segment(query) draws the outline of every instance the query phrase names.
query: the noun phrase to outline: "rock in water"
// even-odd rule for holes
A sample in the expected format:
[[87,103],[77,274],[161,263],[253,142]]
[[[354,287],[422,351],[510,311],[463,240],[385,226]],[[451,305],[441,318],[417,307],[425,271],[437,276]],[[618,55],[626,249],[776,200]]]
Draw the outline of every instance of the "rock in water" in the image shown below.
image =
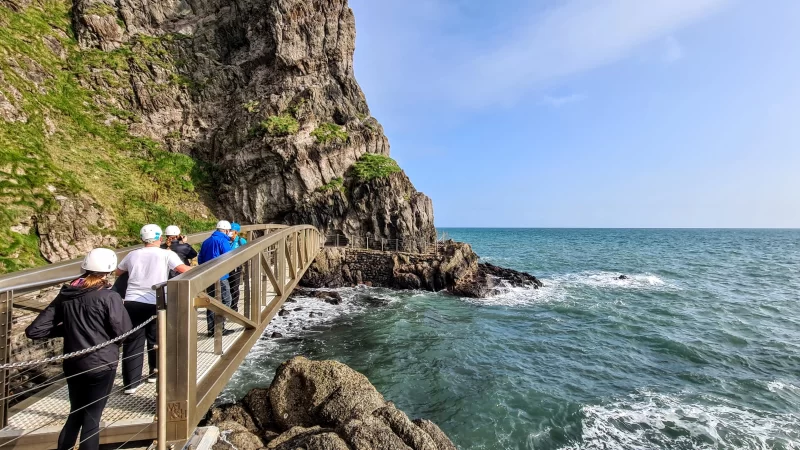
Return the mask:
[[270,388],[253,390],[237,405],[214,408],[207,423],[219,426],[227,438],[215,445],[215,450],[231,450],[233,444],[238,450],[255,450],[266,443],[266,448],[272,450],[413,450],[456,450],[455,446],[441,429],[430,421],[422,419],[412,421],[376,390],[366,377],[343,364],[333,361],[312,361],[302,357],[295,357],[280,366]]
[[619,280],[628,280],[629,278],[628,276],[623,274],[618,277]]

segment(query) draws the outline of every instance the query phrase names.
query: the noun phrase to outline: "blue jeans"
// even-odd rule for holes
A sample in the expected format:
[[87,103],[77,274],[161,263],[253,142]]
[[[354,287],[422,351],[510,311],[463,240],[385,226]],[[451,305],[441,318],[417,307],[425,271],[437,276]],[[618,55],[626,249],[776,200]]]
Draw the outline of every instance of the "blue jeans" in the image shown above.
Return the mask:
[[[220,284],[222,292],[222,303],[230,308],[232,301],[229,280],[225,279],[220,281]],[[206,315],[208,331],[213,332],[215,324],[215,313],[208,309]],[[209,296],[216,298],[215,285],[211,285],[206,290]],[[222,320],[224,325],[224,317]]]

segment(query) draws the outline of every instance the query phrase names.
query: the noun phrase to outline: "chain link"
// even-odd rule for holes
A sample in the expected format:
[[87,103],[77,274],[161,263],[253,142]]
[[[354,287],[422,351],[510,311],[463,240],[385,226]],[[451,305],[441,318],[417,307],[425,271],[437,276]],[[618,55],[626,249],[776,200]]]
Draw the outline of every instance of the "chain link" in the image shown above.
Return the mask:
[[86,349],[58,356],[32,361],[26,361],[10,363],[0,365],[0,370],[12,369],[32,366],[60,361],[77,357],[93,352],[112,344],[121,341],[137,331],[141,329],[157,318],[153,316],[136,327],[125,333],[113,339]]

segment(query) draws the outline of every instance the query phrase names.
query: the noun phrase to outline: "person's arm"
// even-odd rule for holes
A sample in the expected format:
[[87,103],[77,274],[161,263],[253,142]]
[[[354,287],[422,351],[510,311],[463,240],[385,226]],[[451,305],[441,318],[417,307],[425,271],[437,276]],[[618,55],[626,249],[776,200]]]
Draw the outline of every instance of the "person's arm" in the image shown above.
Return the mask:
[[190,266],[186,265],[175,252],[171,251],[170,250],[168,258],[168,264],[169,270],[173,270],[180,274],[185,272],[189,270]]
[[117,269],[113,273],[118,277],[125,273],[129,271],[129,259],[130,253],[128,253],[118,265]]
[[239,237],[240,241],[240,245],[246,245],[248,241],[245,238]]
[[106,304],[107,311],[106,322],[110,337],[113,338],[120,336],[132,329],[132,323],[128,313],[120,296],[114,292],[110,292]]
[[62,337],[64,333],[62,322],[63,320],[61,310],[61,298],[57,297],[47,308],[38,315],[30,325],[26,328],[25,333],[29,339],[49,339],[57,337]]

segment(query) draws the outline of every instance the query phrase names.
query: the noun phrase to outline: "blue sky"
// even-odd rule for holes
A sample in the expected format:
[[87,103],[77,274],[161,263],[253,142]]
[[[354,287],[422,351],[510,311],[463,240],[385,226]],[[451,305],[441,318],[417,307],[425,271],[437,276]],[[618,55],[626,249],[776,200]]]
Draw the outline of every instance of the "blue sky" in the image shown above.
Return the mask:
[[561,1],[351,0],[358,29],[355,71],[375,117],[382,123],[392,144],[392,153],[419,189],[433,198],[437,226],[582,227],[800,227],[800,6],[800,1],[788,0],[565,0]]

